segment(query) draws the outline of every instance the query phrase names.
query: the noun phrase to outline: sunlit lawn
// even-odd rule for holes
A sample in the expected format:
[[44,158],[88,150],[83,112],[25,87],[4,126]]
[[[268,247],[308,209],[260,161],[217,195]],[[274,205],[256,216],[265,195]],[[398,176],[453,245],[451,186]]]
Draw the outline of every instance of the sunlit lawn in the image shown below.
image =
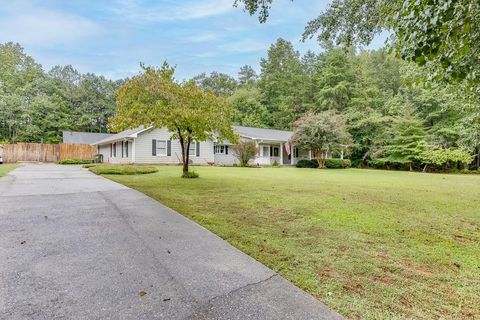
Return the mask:
[[181,167],[161,166],[157,173],[139,176],[107,176],[114,180],[146,193],[209,229],[235,246],[276,271],[345,316],[351,318],[389,319],[408,318],[480,318],[480,176],[430,174],[349,169],[345,170],[330,170],[283,168],[231,168],[197,167],[193,170],[201,174],[199,179],[180,179]]
[[14,164],[1,164],[0,167],[0,177],[1,177],[5,175],[12,170],[18,167],[18,165]]

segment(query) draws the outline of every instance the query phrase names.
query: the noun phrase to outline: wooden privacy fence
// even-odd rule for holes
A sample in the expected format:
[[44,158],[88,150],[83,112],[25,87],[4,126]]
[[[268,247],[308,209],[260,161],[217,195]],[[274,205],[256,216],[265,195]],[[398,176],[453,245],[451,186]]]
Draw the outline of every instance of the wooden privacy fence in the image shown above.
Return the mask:
[[15,144],[6,144],[0,145],[0,155],[3,156],[3,161],[7,163],[12,163],[21,161],[36,162],[56,162],[67,159],[76,158],[93,160],[95,154],[97,154],[97,147],[86,144],[50,144],[28,143],[19,143]]

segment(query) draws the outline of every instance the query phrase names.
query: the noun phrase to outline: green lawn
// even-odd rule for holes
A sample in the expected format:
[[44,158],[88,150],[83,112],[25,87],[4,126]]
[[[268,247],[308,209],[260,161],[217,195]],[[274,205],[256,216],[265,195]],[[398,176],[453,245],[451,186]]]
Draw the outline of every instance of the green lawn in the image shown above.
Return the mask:
[[447,175],[350,169],[346,170],[330,170],[283,168],[233,168],[195,167],[201,179],[180,179],[181,167],[161,166],[156,174],[137,176],[108,176],[109,178],[146,193],[209,229],[238,248],[276,271],[348,318],[376,319],[425,318],[480,318],[480,176],[468,175]]
[[1,164],[0,167],[0,177],[1,177],[5,175],[12,170],[18,167],[18,165],[14,164]]

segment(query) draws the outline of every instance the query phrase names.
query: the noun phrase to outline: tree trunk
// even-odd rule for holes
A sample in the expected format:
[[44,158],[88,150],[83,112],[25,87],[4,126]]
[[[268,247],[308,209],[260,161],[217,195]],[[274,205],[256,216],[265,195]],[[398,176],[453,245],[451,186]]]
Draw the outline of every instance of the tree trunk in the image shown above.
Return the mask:
[[477,147],[476,150],[477,150],[476,165],[477,170],[480,169],[480,147]]
[[409,165],[409,171],[413,171],[412,162],[410,162]]
[[425,173],[427,169],[428,164],[425,164],[425,165],[422,171],[423,172]]
[[190,137],[187,138],[187,143],[185,153],[185,161],[183,167],[183,174],[188,174],[189,170],[189,153],[191,141]]
[[183,174],[189,173],[188,172],[188,146],[187,149],[187,153],[186,151],[185,144],[185,140],[179,129],[177,131],[178,133],[181,146],[182,158],[182,168]]
[[324,168],[325,162],[324,156],[323,153],[319,153],[319,156],[317,157],[317,161],[319,165],[319,169],[320,169]]

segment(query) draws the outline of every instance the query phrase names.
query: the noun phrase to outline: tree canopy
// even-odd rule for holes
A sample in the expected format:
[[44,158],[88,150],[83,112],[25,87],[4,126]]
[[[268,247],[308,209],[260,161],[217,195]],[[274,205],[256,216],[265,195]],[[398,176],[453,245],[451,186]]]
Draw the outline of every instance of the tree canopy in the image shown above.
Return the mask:
[[320,113],[308,113],[294,123],[294,133],[292,137],[292,143],[296,146],[308,150],[312,150],[313,156],[318,162],[319,168],[323,168],[328,154],[339,153],[347,149],[351,143],[351,136],[347,130],[345,119],[332,110],[328,110]]
[[[478,22],[480,15],[480,3],[475,0],[460,0],[456,1],[446,0],[423,1],[413,0],[332,0],[328,7],[320,13],[318,17],[307,24],[302,39],[316,37],[321,44],[328,46],[332,44],[347,47],[354,45],[367,45],[371,43],[374,37],[384,31],[391,33],[390,44],[402,59],[415,62],[419,65],[428,67],[431,78],[444,80],[449,83],[466,82],[468,87],[472,88],[475,95],[480,96],[480,29]],[[235,5],[243,4],[247,12],[254,14],[258,12],[260,22],[266,22],[273,0],[234,0]]]

